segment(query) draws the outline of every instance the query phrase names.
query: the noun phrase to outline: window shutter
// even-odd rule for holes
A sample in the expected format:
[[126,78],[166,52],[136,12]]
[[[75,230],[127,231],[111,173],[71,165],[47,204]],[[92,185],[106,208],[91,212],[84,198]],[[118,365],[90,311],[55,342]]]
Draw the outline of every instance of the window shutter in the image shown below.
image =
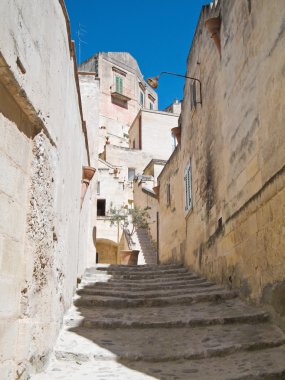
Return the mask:
[[122,78],[118,76],[114,77],[116,78],[116,84],[115,82],[116,88],[116,92],[120,93],[121,95],[123,92],[123,78]]
[[185,200],[185,212],[189,212],[188,211],[192,206],[192,178],[191,161],[185,170],[184,175],[184,182]]

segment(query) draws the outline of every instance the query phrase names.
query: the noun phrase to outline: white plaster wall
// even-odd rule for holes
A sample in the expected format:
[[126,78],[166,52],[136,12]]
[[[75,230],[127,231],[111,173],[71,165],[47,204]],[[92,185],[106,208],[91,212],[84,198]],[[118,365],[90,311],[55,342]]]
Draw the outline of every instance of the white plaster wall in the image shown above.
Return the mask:
[[132,168],[136,168],[136,174],[142,174],[143,170],[150,160],[155,156],[156,152],[147,152],[140,150],[125,148],[121,148],[110,144],[106,146],[105,153],[106,151],[106,161],[115,165],[117,162],[121,166],[128,168],[128,167]]
[[150,111],[146,110],[142,110],[141,114],[142,116],[142,130],[141,134],[142,138],[142,150],[147,153],[152,153],[155,158],[168,159],[173,151],[173,139],[171,133],[171,129],[178,126],[178,115],[171,114],[167,113]]
[[[27,138],[21,131],[18,121],[12,122],[0,114],[1,145],[5,140],[5,150],[1,151],[0,172],[5,174],[0,189],[4,210],[1,214],[0,245],[2,258],[9,257],[7,264],[1,266],[1,279],[6,280],[10,291],[4,294],[5,288],[1,287],[1,298],[6,297],[6,303],[2,303],[1,315],[5,316],[1,328],[6,333],[0,342],[0,372],[4,379],[13,380],[17,377],[16,372],[23,373],[21,379],[26,379],[29,372],[39,368],[46,360],[51,350],[61,323],[64,310],[70,305],[76,282],[80,260],[85,260],[85,248],[80,246],[79,225],[86,231],[88,208],[84,207],[80,210],[80,193],[82,166],[87,164],[87,157],[82,129],[74,71],[74,66],[69,44],[66,22],[61,4],[58,0],[36,2],[29,0],[8,0],[0,3],[0,12],[2,19],[0,26],[0,40],[1,52],[23,92],[18,95],[35,108],[35,114],[40,118],[51,138],[43,134]],[[27,72],[22,73],[16,63],[18,56]],[[8,193],[14,189],[21,184],[21,190],[15,194]],[[13,169],[19,173],[12,178]],[[1,138],[4,129],[6,138]],[[7,265],[10,260],[11,266],[9,270]],[[42,247],[41,235],[44,239]]]
[[82,207],[82,211],[83,215],[88,215],[88,223],[87,230],[83,230],[86,228],[86,221],[80,225],[80,236],[83,240],[80,246],[84,243],[86,235],[88,236],[86,251],[87,249],[86,262],[82,263],[79,268],[81,273],[83,272],[84,268],[92,266],[96,263],[96,248],[94,238],[96,229],[97,211],[96,203],[97,199],[96,192],[98,176],[98,160],[99,138],[99,122],[100,82],[94,75],[79,75],[80,88],[84,120],[86,121],[91,166],[96,168],[95,174],[88,188]]
[[161,159],[169,159],[174,147],[173,138],[171,133],[171,129],[178,126],[178,119],[179,115],[160,111],[153,111],[142,109],[135,119],[129,130],[129,142],[131,149],[133,146],[133,142],[135,139],[135,148],[139,150],[139,139],[140,117],[141,119],[141,150],[148,154],[151,154],[154,158]]

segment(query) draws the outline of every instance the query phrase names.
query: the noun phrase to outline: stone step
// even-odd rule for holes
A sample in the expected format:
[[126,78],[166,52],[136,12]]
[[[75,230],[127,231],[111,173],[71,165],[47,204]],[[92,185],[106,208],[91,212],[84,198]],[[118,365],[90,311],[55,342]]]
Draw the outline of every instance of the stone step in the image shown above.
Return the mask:
[[170,305],[162,307],[155,306],[151,308],[147,307],[140,307],[139,310],[135,308],[126,308],[114,309],[102,307],[90,308],[80,306],[79,311],[82,317],[80,321],[84,327],[94,328],[135,328],[152,327],[150,328],[165,327],[206,326],[217,324],[248,323],[257,323],[267,321],[269,317],[268,313],[262,310],[254,308],[245,304],[236,298],[219,302],[207,302],[195,303],[188,305]]
[[127,288],[135,290],[144,289],[152,289],[150,288],[156,289],[163,288],[161,289],[173,288],[181,286],[185,286],[197,283],[202,283],[206,281],[205,279],[197,277],[191,279],[185,280],[173,279],[169,282],[157,281],[146,282],[148,281],[126,281],[128,280],[120,281],[115,280],[112,278],[106,278],[108,279],[103,278],[99,281],[96,282],[94,279],[88,280],[84,278],[82,280],[82,285],[90,287],[99,286],[106,287],[123,288]]
[[178,289],[176,288],[171,290],[167,289],[153,290],[143,291],[143,292],[136,290],[117,289],[116,287],[110,287],[109,289],[97,287],[86,287],[78,290],[76,294],[83,295],[98,295],[106,297],[115,297],[133,299],[142,298],[151,298],[166,297],[178,295],[194,293],[209,292],[214,292],[223,290],[222,288],[213,284],[208,284],[206,283],[202,285],[200,284],[192,286],[188,286],[187,288]]
[[152,298],[139,298],[139,297],[130,299],[126,298],[118,297],[110,297],[85,295],[75,300],[75,306],[87,306],[92,307],[96,306],[117,307],[122,307],[159,306],[175,304],[190,304],[195,302],[216,301],[224,300],[233,298],[238,295],[234,292],[225,290],[216,290],[212,292],[207,291],[207,290],[195,293],[193,292],[186,294],[180,295],[168,296]]
[[[218,356],[225,355],[244,350],[250,350],[263,349],[280,346],[285,343],[285,338],[280,329],[267,323],[263,323],[253,326],[251,324],[233,325],[218,325],[189,328],[161,328],[153,329],[149,328],[137,329],[94,329],[92,330],[80,327],[73,329],[72,332],[66,331],[64,335],[57,345],[56,350],[56,358],[62,360],[70,360],[70,359],[82,361],[97,359],[104,356],[110,357],[109,351],[120,361],[126,359],[130,361],[136,361],[141,360],[148,362],[169,361],[183,359],[203,359]],[[80,338],[77,338],[74,333],[81,337],[89,339],[83,344],[76,344]]]
[[[98,269],[100,273],[104,272],[103,273],[115,275],[130,275],[128,274],[135,275],[146,275],[153,274],[160,275],[171,274],[175,274],[179,275],[182,273],[189,273],[189,271],[185,268],[181,267],[179,268],[168,268],[156,270],[148,268],[143,269],[145,270],[137,269],[121,269],[119,270],[114,268]],[[85,274],[93,274],[91,275],[97,274],[96,270],[91,272],[87,270]]]
[[153,290],[166,290],[183,289],[187,290],[189,288],[193,288],[201,286],[205,287],[209,287],[216,284],[208,282],[204,279],[197,279],[189,281],[178,283],[157,284],[153,285],[133,284],[122,284],[119,282],[109,282],[101,283],[103,282],[93,283],[86,283],[82,282],[83,289],[104,289],[109,290],[114,289],[117,291],[122,290],[126,290],[134,292],[136,291],[141,292],[147,292]]
[[138,361],[133,361],[123,360],[119,362],[114,358],[99,358],[95,360],[82,361],[76,360],[53,360],[50,364],[49,368],[43,373],[32,376],[32,380],[84,380],[88,379],[101,380],[109,380],[113,379],[120,380],[204,380],[285,380],[285,347],[279,347],[257,351],[251,351],[239,352],[223,357],[214,357],[203,360],[198,359],[194,360],[180,359],[182,360],[156,362]]
[[181,360],[152,363],[154,362],[138,361],[134,362],[125,360],[120,362],[127,367],[158,379],[171,380],[207,380],[279,380],[285,380],[285,346],[273,348],[248,352],[249,351],[235,353],[226,357],[219,357],[209,358],[205,360]]
[[131,271],[136,270],[134,271],[140,270],[142,271],[147,270],[151,270],[156,271],[168,269],[180,269],[185,267],[181,264],[160,264],[155,268],[154,268],[150,265],[146,264],[142,265],[130,265],[110,264],[96,264],[96,266],[94,267],[90,267],[86,269],[86,272],[93,271],[103,270],[103,271],[107,269],[118,270],[118,271],[123,270]]
[[[133,282],[142,282],[144,283],[155,282],[155,281],[159,283],[162,282],[169,282],[177,280],[178,281],[190,279],[196,279],[200,277],[190,272],[182,273],[178,275],[174,273],[175,274],[158,275],[160,274],[123,274],[109,275],[106,273],[101,272],[101,276],[105,275],[106,277],[114,280],[118,280],[122,281],[122,283],[126,280],[130,280]],[[99,278],[98,275],[94,274],[85,274],[83,278],[86,280],[96,280]]]

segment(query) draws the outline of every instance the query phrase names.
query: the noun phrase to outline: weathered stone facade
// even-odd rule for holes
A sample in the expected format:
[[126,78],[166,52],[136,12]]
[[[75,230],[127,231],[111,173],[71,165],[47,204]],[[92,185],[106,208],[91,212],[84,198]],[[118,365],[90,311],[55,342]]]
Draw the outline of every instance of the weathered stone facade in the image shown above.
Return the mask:
[[[188,214],[184,214],[184,205],[176,208],[175,213],[165,226],[164,236],[172,230],[173,218],[184,220],[179,229],[184,232],[171,241],[165,261],[170,261],[174,250],[178,251],[181,244],[186,239],[184,263],[208,277],[238,290],[242,295],[256,301],[261,301],[271,304],[282,317],[285,312],[284,297],[281,296],[285,278],[284,233],[285,176],[284,89],[285,6],[282,0],[272,2],[262,1],[223,1],[215,5],[203,7],[187,63],[187,74],[202,81],[202,94],[197,88],[197,100],[201,99],[203,104],[191,104],[190,84],[192,80],[186,79],[182,115],[182,139],[179,166],[173,156],[160,178],[161,187],[165,187],[171,166],[182,168],[179,176],[170,179],[175,189],[179,188],[180,197],[185,198],[183,176],[190,159],[192,170],[192,206]],[[221,23],[220,32],[212,39],[205,27],[205,21],[214,17],[220,17]],[[161,220],[167,213],[166,205],[161,201]],[[221,56],[214,40],[218,35],[221,43]]]
[[1,287],[0,296],[0,378],[6,380],[27,379],[30,373],[41,368],[46,361],[52,349],[61,324],[64,312],[70,305],[77,281],[86,267],[87,237],[89,230],[88,202],[91,193],[88,189],[81,209],[80,192],[83,165],[90,165],[87,134],[82,117],[79,88],[73,47],[70,37],[68,19],[63,1],[35,2],[28,0],[24,2],[16,0],[1,2],[0,11],[3,20],[0,25],[0,137],[0,283]]

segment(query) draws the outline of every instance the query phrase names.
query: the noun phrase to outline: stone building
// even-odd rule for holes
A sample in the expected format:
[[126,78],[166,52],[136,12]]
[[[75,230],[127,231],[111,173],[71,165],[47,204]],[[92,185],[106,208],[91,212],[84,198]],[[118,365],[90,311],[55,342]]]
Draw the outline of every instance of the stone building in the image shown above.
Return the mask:
[[[2,20],[0,24],[0,196],[0,288],[0,377],[4,380],[27,379],[30,373],[42,367],[51,351],[61,325],[64,312],[70,306],[77,282],[77,278],[81,276],[88,262],[92,263],[92,258],[88,258],[88,233],[90,239],[89,211],[92,183],[88,189],[82,185],[82,167],[94,165],[89,149],[94,142],[88,139],[82,112],[74,48],[70,38],[70,30],[64,2],[56,0],[40,2],[16,0],[12,2],[2,1],[0,5]],[[86,193],[81,199],[81,186]]]
[[[141,108],[157,110],[158,106],[157,94],[148,86],[144,80],[136,60],[128,52],[101,52],[96,54],[84,62],[79,67],[81,74],[94,73],[96,77],[100,82],[99,111],[99,141],[98,154],[103,151],[106,139],[112,144],[125,147],[128,147],[128,131],[134,119]],[[80,80],[82,87],[84,81]]]
[[[171,129],[177,127],[180,103],[175,101],[173,107],[169,106],[168,112],[158,111],[158,99],[157,95],[144,80],[136,60],[129,53],[119,52],[110,52],[106,53],[98,53],[80,65],[80,83],[84,113],[90,134],[98,137],[94,147],[90,148],[99,155],[98,170],[96,174],[97,188],[97,214],[96,229],[96,238],[97,260],[101,262],[114,263],[118,262],[118,251],[124,232],[115,225],[111,226],[109,212],[111,208],[133,207],[133,181],[135,176],[143,174],[144,167],[154,158],[167,160],[174,148],[174,141],[171,135]],[[92,206],[96,211],[96,202]]]
[[285,310],[284,296],[285,272],[284,238],[285,170],[285,132],[284,125],[285,61],[284,57],[285,39],[284,27],[285,5],[283,0],[269,1],[230,1],[222,0],[202,9],[187,62],[187,75],[199,79],[201,83],[186,78],[181,118],[181,145],[177,147],[159,177],[160,195],[160,259],[163,263],[178,260],[206,276],[231,288],[239,290],[240,294],[253,300],[271,305],[279,316],[284,316]]

